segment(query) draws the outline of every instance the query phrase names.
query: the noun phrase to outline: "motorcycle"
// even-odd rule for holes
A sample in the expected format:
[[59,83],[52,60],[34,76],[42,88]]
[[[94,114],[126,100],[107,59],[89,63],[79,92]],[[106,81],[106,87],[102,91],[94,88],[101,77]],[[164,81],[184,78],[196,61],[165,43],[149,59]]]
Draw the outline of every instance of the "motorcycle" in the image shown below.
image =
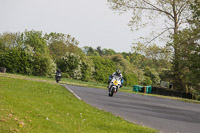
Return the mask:
[[57,84],[61,79],[61,73],[57,73],[55,77]]
[[120,77],[116,76],[114,76],[111,80],[110,84],[109,85],[108,92],[109,90],[109,96],[112,97],[114,93],[116,93],[120,87],[121,85],[121,81]]

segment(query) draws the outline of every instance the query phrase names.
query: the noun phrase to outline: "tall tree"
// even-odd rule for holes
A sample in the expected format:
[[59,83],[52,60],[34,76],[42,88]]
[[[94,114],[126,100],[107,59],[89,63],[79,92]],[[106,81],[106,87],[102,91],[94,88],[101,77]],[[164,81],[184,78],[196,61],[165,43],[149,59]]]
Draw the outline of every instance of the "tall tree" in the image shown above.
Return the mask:
[[24,45],[25,47],[29,46],[33,48],[33,50],[36,54],[39,53],[45,54],[47,55],[49,51],[48,50],[47,43],[44,37],[43,36],[42,31],[33,31],[35,30],[28,31],[26,30],[23,35],[23,39]]
[[99,54],[96,50],[91,47],[87,46],[84,46],[82,49],[84,53],[88,56],[99,56]]
[[181,53],[183,58],[182,59],[182,64],[184,64],[188,74],[185,76],[187,76],[186,85],[188,88],[188,89],[192,88],[194,89],[200,93],[200,61],[199,63],[200,57],[200,1],[196,0],[195,1],[195,2],[191,4],[192,18],[190,21],[189,19],[190,27],[185,29],[181,32],[179,34],[179,43],[182,43],[182,49]]
[[2,35],[0,35],[0,51],[5,51],[6,49],[10,49],[15,47],[16,46],[16,42],[17,34],[13,33],[5,33]]
[[[148,22],[150,21],[152,22],[159,18],[161,21],[162,19],[165,24],[165,29],[159,34],[153,38],[150,42],[167,31],[168,31],[173,34],[172,39],[172,44],[174,56],[173,58],[173,62],[174,66],[173,67],[174,75],[174,79],[178,79],[180,78],[179,71],[180,56],[179,55],[179,46],[177,42],[177,35],[182,26],[187,20],[190,16],[190,11],[189,9],[191,0],[108,0],[112,8],[112,9],[121,11],[122,12],[130,11],[131,10],[133,14],[132,20],[130,22],[130,26],[135,27],[133,26],[139,27],[148,24],[152,24]],[[179,83],[175,82],[180,80],[178,80],[174,80],[174,87],[177,88]],[[148,21],[142,21],[144,20],[150,20]]]
[[96,49],[96,51],[100,54],[98,55],[102,56],[103,52],[100,46],[99,45]]
[[102,49],[103,55],[109,56],[107,55],[113,55],[117,53],[113,50],[111,49],[105,49],[104,47],[103,51]]
[[176,43],[179,47],[179,52],[178,56],[179,62],[179,71],[177,71],[179,77],[177,78],[176,79],[179,84],[178,84],[180,89],[181,88],[182,90],[186,90],[186,92],[192,88],[196,88],[199,82],[200,73],[199,69],[199,64],[198,60],[200,60],[199,56],[198,52],[199,54],[200,43],[199,45],[200,39],[200,12],[200,0],[199,2],[196,0],[195,2],[191,4],[191,8],[192,14],[190,19],[188,19],[188,23],[189,23],[188,27],[183,30],[179,31],[177,35]]
[[26,74],[41,75],[48,76],[55,72],[55,67],[56,67],[54,62],[53,62],[49,56],[48,48],[45,40],[42,34],[42,33],[43,32],[31,30],[33,31],[26,31],[22,33],[5,33],[1,36],[0,37],[0,46],[4,52],[3,51],[2,53],[0,49],[0,64],[3,67],[7,68],[7,71],[10,72]]
[[47,44],[50,51],[50,55],[52,56],[54,61],[56,61],[62,57],[63,56],[64,56],[67,51],[67,45],[65,43],[65,35],[61,33],[56,33],[52,32],[49,34],[45,34],[45,39],[47,40]]
[[70,36],[72,35],[67,35],[60,33],[51,32],[50,34],[45,34],[45,38],[47,41],[51,56],[53,57],[54,61],[60,60],[59,59],[63,56],[64,56],[66,52],[73,53],[78,53],[79,55],[83,55],[83,54],[81,50],[77,45],[78,45],[78,41],[73,37]]

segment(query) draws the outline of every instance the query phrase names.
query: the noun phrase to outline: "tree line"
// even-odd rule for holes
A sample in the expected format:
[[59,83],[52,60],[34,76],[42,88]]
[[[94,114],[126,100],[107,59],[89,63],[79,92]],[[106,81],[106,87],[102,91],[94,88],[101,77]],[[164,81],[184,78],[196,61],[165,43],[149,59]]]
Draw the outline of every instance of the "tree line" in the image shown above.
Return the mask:
[[162,70],[169,69],[170,65],[168,58],[169,54],[170,53],[166,52],[161,54],[162,51],[167,51],[167,47],[161,48],[155,45],[153,47],[149,47],[145,48],[146,55],[143,55],[137,52],[131,53],[118,53],[111,49],[103,49],[100,47],[94,48],[86,46],[82,48],[78,48],[78,41],[74,37],[60,33],[48,33],[43,34],[42,31],[35,31],[33,30],[29,31],[25,30],[24,32],[10,33],[4,33],[0,35],[0,67],[5,67],[7,70],[7,72],[24,74],[40,76],[53,76],[57,68],[61,69],[64,77],[87,81],[93,80],[98,81],[104,83],[108,83],[108,77],[119,68],[124,76],[125,81],[124,85],[131,86],[134,84],[142,84],[144,85],[159,84],[160,80],[159,74]]

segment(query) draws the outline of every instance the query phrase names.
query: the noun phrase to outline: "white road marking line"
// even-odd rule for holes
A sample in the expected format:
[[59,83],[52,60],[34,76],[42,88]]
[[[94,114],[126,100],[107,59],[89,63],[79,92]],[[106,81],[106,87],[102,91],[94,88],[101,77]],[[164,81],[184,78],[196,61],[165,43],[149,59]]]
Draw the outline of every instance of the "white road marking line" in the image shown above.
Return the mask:
[[72,93],[80,100],[83,100],[74,92],[66,85],[63,85]]

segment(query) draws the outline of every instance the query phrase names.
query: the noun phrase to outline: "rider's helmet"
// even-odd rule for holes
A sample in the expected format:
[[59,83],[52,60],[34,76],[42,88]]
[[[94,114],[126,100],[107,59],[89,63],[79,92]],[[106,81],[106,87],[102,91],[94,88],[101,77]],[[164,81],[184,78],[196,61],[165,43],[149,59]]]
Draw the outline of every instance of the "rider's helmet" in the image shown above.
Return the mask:
[[118,75],[121,73],[119,69],[117,69],[116,72]]
[[57,71],[59,73],[62,71],[58,68]]

